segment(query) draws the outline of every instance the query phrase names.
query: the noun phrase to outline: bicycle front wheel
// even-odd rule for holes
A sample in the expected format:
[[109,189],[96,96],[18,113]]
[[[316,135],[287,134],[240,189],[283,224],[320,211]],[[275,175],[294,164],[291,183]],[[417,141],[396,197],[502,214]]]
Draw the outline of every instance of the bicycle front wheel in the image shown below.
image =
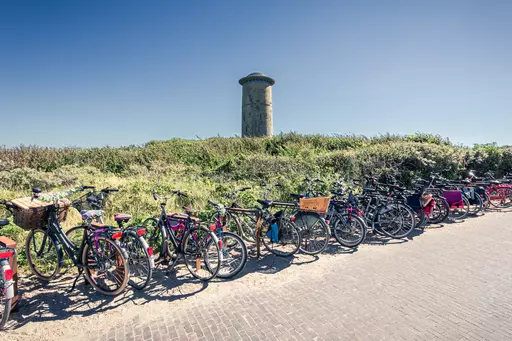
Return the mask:
[[219,244],[218,242],[213,242],[218,240],[213,232],[203,227],[198,227],[190,230],[184,238],[182,248],[184,259],[187,267],[192,276],[203,281],[208,281],[216,277],[221,267],[221,254]]
[[41,280],[45,281],[49,281],[55,278],[59,273],[62,255],[61,257],[57,244],[45,230],[39,229],[31,231],[26,239],[25,248],[29,267],[34,275]]
[[126,287],[128,283],[130,271],[127,261],[123,255],[122,249],[113,241],[102,236],[98,236],[93,243],[85,243],[82,254],[82,260],[84,267],[84,274],[88,282],[93,286],[95,290],[105,295],[114,296],[122,292]]
[[232,278],[239,274],[242,271],[246,264],[248,256],[247,248],[243,240],[236,234],[227,231],[223,231],[221,240],[222,240],[220,251],[222,254],[222,258],[221,267],[217,277],[225,279]]
[[325,220],[318,213],[300,212],[295,217],[295,224],[299,229],[301,233],[301,238],[300,251],[306,254],[313,255],[321,253],[328,245],[331,235],[330,229]]

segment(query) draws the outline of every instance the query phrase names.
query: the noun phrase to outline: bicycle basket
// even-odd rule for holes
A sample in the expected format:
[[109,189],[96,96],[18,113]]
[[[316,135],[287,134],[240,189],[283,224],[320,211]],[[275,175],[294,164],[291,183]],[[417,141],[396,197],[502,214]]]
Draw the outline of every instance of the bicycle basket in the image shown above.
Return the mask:
[[328,210],[330,199],[329,197],[316,197],[314,198],[301,198],[300,201],[300,211],[313,212],[321,213],[325,214]]
[[[48,215],[48,207],[52,206],[54,203],[40,201],[40,200],[29,197],[13,199],[11,203],[16,206],[13,211],[14,221],[15,224],[23,229],[28,230],[43,228],[47,225]],[[58,217],[60,222],[64,222],[66,220],[68,211],[71,203],[68,199],[60,199],[58,202]]]

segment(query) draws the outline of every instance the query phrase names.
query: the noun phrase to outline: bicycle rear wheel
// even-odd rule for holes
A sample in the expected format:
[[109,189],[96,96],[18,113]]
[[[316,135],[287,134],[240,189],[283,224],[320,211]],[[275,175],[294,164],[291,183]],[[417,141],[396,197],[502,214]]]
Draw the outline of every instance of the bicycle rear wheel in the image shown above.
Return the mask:
[[127,261],[123,255],[121,248],[113,241],[102,236],[98,236],[93,243],[85,243],[82,254],[82,260],[84,267],[84,275],[86,279],[93,287],[97,291],[105,295],[114,296],[122,292],[126,287],[128,283],[130,272]]
[[12,299],[6,299],[5,297],[4,288],[0,288],[1,289],[0,296],[0,330],[4,329],[10,315],[11,305]]
[[367,231],[367,227],[363,220],[360,217],[348,214],[338,214],[333,217],[333,220],[331,220],[331,224],[334,236],[340,245],[347,247],[354,248],[361,244],[365,240]]
[[407,206],[401,203],[394,202],[386,205],[380,208],[376,217],[376,223],[384,234],[391,238],[398,239],[405,238],[411,234],[416,224],[414,212]]
[[122,241],[122,246],[126,251],[128,255],[128,265],[130,272],[129,280],[128,284],[137,290],[143,290],[148,284],[152,276],[151,257],[148,252],[147,248],[147,244],[143,237],[139,236],[135,231],[126,231]]
[[26,239],[25,248],[29,267],[34,275],[41,280],[45,281],[49,281],[57,277],[59,273],[62,256],[60,252],[60,248],[50,235],[45,230],[39,229],[31,231]]
[[463,195],[462,197],[462,201],[459,205],[455,206],[450,209],[450,218],[454,219],[455,220],[459,220],[463,219],[468,215],[470,207],[468,199]]
[[221,254],[218,239],[212,231],[203,227],[198,227],[188,231],[183,241],[182,248],[185,263],[191,275],[203,281],[208,281],[216,277],[221,267]]
[[429,223],[435,224],[439,224],[446,220],[448,217],[450,213],[449,205],[447,201],[443,198],[438,196],[433,196],[433,199],[436,203],[429,215],[428,220]]
[[291,256],[297,252],[301,245],[301,236],[300,229],[292,222],[288,220],[282,220],[278,225],[278,238],[276,239],[271,230],[271,225],[269,221],[264,222],[261,227],[261,240],[268,251],[279,257],[286,257]]

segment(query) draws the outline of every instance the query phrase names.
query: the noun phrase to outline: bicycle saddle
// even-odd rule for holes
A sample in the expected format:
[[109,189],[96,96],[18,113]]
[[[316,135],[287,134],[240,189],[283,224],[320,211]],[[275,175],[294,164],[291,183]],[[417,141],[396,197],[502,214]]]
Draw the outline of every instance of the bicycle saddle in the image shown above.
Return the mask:
[[114,215],[114,220],[119,223],[120,222],[126,223],[127,222],[132,218],[132,216],[127,214],[117,213],[115,214]]
[[264,208],[267,208],[271,206],[273,202],[272,200],[266,200],[258,199],[257,202],[261,204]]
[[5,226],[9,224],[9,220],[5,219],[0,219],[0,227]]

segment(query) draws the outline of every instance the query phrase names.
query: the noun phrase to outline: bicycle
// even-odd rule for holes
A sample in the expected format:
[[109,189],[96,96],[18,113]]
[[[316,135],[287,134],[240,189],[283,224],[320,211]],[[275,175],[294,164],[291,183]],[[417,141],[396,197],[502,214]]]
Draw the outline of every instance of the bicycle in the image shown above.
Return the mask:
[[[16,253],[15,249],[5,247],[1,247],[0,250],[0,330],[4,328],[10,316],[12,299],[14,298],[14,288],[13,271],[10,266],[9,261],[10,257],[15,257]],[[10,223],[7,219],[0,219],[0,229]],[[5,205],[5,201],[1,203]]]
[[[121,232],[111,232],[105,229],[84,229],[82,240],[79,247],[67,237],[59,223],[59,207],[61,203],[58,195],[53,195],[51,204],[46,209],[46,224],[30,231],[25,244],[28,264],[33,274],[42,281],[50,281],[56,278],[64,262],[64,254],[70,258],[74,266],[78,268],[79,272],[73,284],[71,291],[75,286],[76,282],[83,273],[86,280],[97,291],[105,295],[113,296],[119,294],[126,288],[129,277],[129,269],[123,250],[114,242],[122,236]],[[33,199],[37,199],[41,193],[40,188],[33,188]],[[91,188],[91,186],[82,186],[81,190]]]
[[105,225],[103,220],[104,212],[102,209],[109,194],[119,191],[118,189],[110,188],[106,188],[99,191],[92,190],[72,202],[72,206],[78,210],[82,217],[82,225],[76,226],[68,230],[65,234],[74,242],[79,241],[83,234],[83,229],[92,229],[105,228],[122,232],[121,238],[118,241],[121,248],[126,251],[128,264],[130,271],[130,278],[128,283],[136,290],[143,290],[149,283],[152,276],[153,268],[155,267],[152,248],[148,244],[144,237],[146,228],[133,226],[123,227],[131,219],[130,215],[118,213],[114,215],[114,219],[117,223],[117,227]]
[[[357,196],[357,199],[362,202],[364,215],[362,216],[373,233],[382,234],[395,239],[405,238],[411,234],[416,224],[415,214],[411,208],[405,204],[406,198],[400,193],[396,193],[406,189],[404,189],[398,186],[378,183],[374,177],[367,177],[367,181],[361,195]],[[383,186],[388,187],[388,190],[380,190],[377,186]]]
[[343,185],[338,182],[333,183],[334,188],[330,191],[333,195],[330,202],[328,211],[326,215],[326,220],[331,227],[332,234],[340,245],[351,248],[355,248],[361,244],[366,239],[366,235],[368,228],[365,222],[360,216],[364,214],[358,207],[358,203],[353,194],[353,184],[349,189],[347,198],[345,200],[345,189]]
[[226,226],[222,222],[226,212],[226,210],[223,205],[209,200],[208,203],[213,206],[218,214],[215,223],[210,226],[210,230],[214,231],[221,242],[221,249],[222,257],[221,268],[216,276],[224,279],[232,278],[239,274],[242,271],[246,264],[248,257],[247,247],[241,237],[234,233],[226,230]]
[[169,267],[174,267],[180,255],[184,260],[187,268],[192,276],[203,281],[208,281],[216,277],[220,270],[222,261],[221,244],[215,233],[204,227],[200,226],[199,220],[191,217],[196,211],[186,207],[184,209],[186,214],[174,214],[168,215],[165,209],[166,202],[175,196],[180,197],[187,197],[187,195],[178,190],[174,190],[171,195],[162,197],[154,191],[152,193],[155,201],[160,201],[161,213],[159,219],[151,218],[146,219],[143,224],[147,229],[149,233],[148,242],[152,248],[158,250],[158,254],[157,261],[164,262],[168,262]]

